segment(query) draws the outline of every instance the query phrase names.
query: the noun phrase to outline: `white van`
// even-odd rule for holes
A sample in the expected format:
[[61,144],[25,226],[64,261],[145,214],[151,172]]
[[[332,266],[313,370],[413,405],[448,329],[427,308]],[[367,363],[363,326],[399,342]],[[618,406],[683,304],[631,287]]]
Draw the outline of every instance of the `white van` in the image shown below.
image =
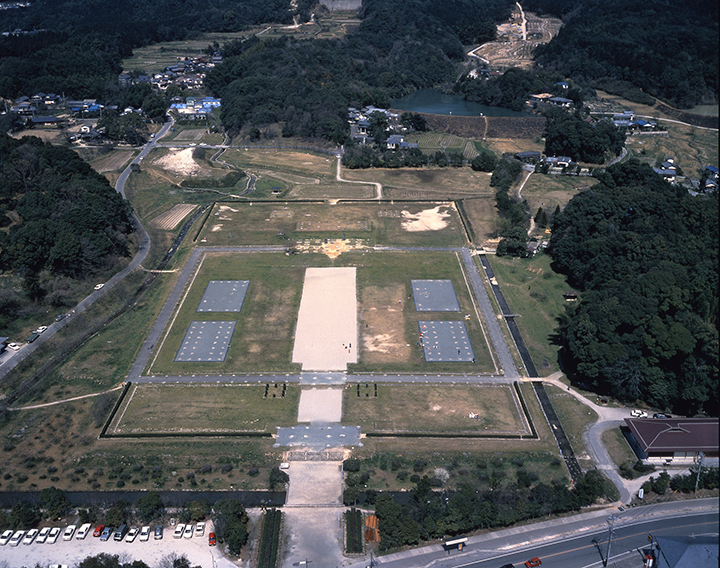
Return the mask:
[[72,540],[74,534],[76,529],[76,525],[69,525],[65,530],[63,534],[63,540],[67,541]]

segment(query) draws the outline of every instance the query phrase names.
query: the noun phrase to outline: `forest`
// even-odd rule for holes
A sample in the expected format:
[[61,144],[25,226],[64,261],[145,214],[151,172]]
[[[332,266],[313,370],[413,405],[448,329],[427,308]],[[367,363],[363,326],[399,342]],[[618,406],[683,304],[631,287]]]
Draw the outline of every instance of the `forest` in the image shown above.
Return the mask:
[[718,3],[712,0],[681,2],[674,0],[660,0],[650,3],[640,0],[582,0],[578,2],[566,0],[528,0],[522,4],[526,10],[551,14],[563,18],[563,25],[559,33],[550,43],[538,47],[535,53],[537,68],[561,73],[579,83],[608,91],[645,104],[653,104],[655,96],[678,108],[688,108],[696,104],[718,103]]
[[632,158],[629,162],[612,166],[599,176],[600,183],[573,198],[561,213],[553,216],[551,241],[548,250],[554,261],[553,268],[567,276],[569,284],[582,290],[582,301],[570,306],[560,320],[556,338],[560,345],[563,370],[578,382],[618,397],[625,402],[643,401],[653,407],[688,416],[705,413],[718,416],[717,378],[718,374],[718,195],[694,196],[663,181],[648,165]]
[[[24,289],[22,295],[13,289],[3,289],[0,293],[0,326],[13,319],[26,298],[35,301],[45,299],[54,306],[63,306],[68,298],[68,287],[63,285],[63,278],[85,279],[111,266],[129,253],[129,235],[133,232],[131,207],[110,185],[104,177],[96,172],[72,150],[44,143],[33,136],[15,140],[2,133],[0,137],[0,252],[0,268],[5,271],[12,271],[23,277]],[[49,273],[54,279],[40,278],[41,273]]]

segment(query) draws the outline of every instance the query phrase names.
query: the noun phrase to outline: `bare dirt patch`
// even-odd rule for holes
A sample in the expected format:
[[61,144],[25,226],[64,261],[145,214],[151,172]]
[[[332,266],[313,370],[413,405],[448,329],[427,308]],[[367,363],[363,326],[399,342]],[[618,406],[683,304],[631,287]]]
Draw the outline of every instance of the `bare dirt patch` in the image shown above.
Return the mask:
[[400,224],[404,230],[409,232],[432,231],[442,230],[450,224],[448,220],[452,215],[446,210],[450,208],[446,206],[436,206],[435,208],[423,210],[415,214],[411,214],[409,211],[403,210],[402,213],[403,220]]
[[197,207],[197,205],[191,204],[177,204],[167,211],[159,215],[150,221],[150,225],[157,228],[167,230],[172,230],[192,211]]
[[342,414],[342,389],[336,388],[312,388],[301,391],[298,409],[298,422],[340,422]]
[[403,323],[402,313],[402,303],[405,299],[405,285],[390,285],[386,286],[371,286],[362,290],[361,297],[361,306],[369,306],[359,314],[361,327],[363,347],[362,357],[364,362],[374,364],[406,362],[410,359],[411,351],[406,340]]
[[193,155],[194,148],[188,148],[180,151],[172,150],[166,155],[153,161],[152,164],[158,166],[176,175],[196,177],[201,176],[211,176],[210,170],[204,168],[194,160]]
[[182,140],[197,141],[203,138],[206,132],[206,129],[188,129],[184,130],[176,135],[175,140],[179,141]]

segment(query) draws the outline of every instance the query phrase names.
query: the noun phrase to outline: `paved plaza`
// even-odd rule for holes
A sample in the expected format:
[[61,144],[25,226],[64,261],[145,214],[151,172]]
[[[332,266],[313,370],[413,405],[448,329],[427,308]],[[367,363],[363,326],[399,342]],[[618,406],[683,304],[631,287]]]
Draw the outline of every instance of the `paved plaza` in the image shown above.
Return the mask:
[[198,312],[240,312],[248,289],[249,281],[228,280],[211,280],[208,284],[196,310]]
[[188,328],[180,348],[177,353],[174,360],[182,362],[224,362],[235,327],[236,321],[193,321]]
[[411,284],[416,311],[429,311],[456,312],[460,311],[459,303],[451,280],[443,279],[433,279],[429,280],[411,280]]

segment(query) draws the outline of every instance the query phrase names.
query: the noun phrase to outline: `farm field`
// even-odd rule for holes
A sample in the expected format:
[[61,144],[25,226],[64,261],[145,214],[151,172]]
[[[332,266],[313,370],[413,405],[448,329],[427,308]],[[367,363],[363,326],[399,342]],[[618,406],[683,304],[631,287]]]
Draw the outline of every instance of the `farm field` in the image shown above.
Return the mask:
[[122,171],[125,167],[130,159],[134,156],[134,151],[130,150],[115,150],[91,161],[90,164],[98,173],[102,173],[118,171]]
[[[232,383],[218,384],[197,383],[172,385],[152,384],[132,385],[108,430],[108,434],[119,435],[198,432],[203,433],[263,432],[275,433],[275,426],[288,426],[296,424],[300,388],[296,385],[289,385],[286,390],[272,384],[268,390],[269,395],[265,396],[265,385]],[[192,400],[192,405],[188,405],[188,400]]]
[[200,234],[199,242],[207,246],[225,246],[269,244],[291,246],[304,243],[308,245],[327,239],[362,239],[364,246],[384,245],[443,246],[463,246],[466,242],[461,224],[454,207],[446,202],[424,203],[319,203],[288,202],[274,203],[247,203],[237,202],[216,204]]
[[361,425],[363,432],[388,433],[439,433],[515,435],[531,435],[531,431],[524,418],[520,404],[511,384],[492,384],[465,386],[454,386],[419,384],[400,385],[378,384],[376,389],[371,385],[365,383],[357,385],[346,385],[343,394],[343,423]]
[[[531,216],[535,216],[540,206],[550,217],[558,206],[562,210],[573,197],[583,190],[588,189],[598,183],[596,179],[589,176],[585,177],[532,174],[522,189],[522,198],[528,202]],[[544,235],[541,231],[541,236],[548,239],[550,235]]]
[[[422,372],[493,373],[495,368],[457,258],[454,253],[375,253],[368,255],[353,251],[333,259],[321,254],[296,255],[288,256],[277,253],[234,255],[217,254],[206,257],[163,338],[148,371],[150,375],[212,373],[299,372],[299,367],[291,363],[294,331],[304,276],[306,266],[354,266],[358,268],[358,314],[361,331],[360,338],[359,363],[350,367],[349,372],[410,371]],[[406,300],[411,295],[410,282],[412,278],[451,278],[462,312],[432,313],[433,320],[461,320],[465,322],[476,359],[476,363],[426,362],[417,341],[418,321],[429,319],[428,312],[416,312],[413,302]],[[191,321],[213,321],[218,320],[237,322],[224,362],[175,362],[175,357]],[[195,312],[209,280],[250,280],[242,311],[233,313]]]

